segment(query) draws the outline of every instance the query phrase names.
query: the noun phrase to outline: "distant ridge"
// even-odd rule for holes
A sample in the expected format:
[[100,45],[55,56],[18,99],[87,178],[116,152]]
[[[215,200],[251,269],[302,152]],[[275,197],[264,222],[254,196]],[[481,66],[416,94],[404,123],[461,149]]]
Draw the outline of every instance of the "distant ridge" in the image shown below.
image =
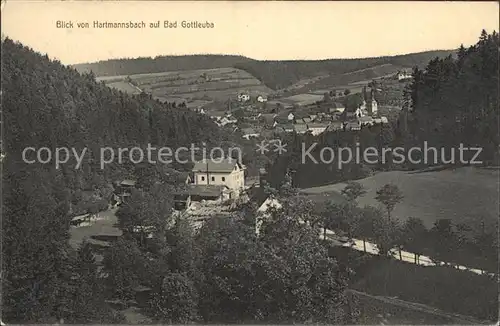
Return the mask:
[[409,68],[426,65],[430,60],[436,57],[444,57],[455,54],[457,50],[436,50],[402,55],[367,58],[342,59],[306,60],[287,60],[283,61],[271,60],[256,60],[238,55],[225,55],[205,54],[195,55],[146,57],[131,59],[114,59],[90,63],[78,64],[71,66],[80,72],[92,72],[99,77],[104,76],[127,75],[170,71],[189,70],[210,69],[232,67],[247,71],[272,89],[280,89],[285,88],[303,79],[319,76],[343,74],[386,64],[391,64],[396,68]]

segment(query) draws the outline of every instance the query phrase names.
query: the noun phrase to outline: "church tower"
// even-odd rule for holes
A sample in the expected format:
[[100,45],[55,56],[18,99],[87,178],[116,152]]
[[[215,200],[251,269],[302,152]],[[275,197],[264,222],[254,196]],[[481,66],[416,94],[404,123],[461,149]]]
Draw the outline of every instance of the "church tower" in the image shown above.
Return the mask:
[[368,114],[371,116],[377,114],[378,108],[378,104],[376,100],[375,99],[375,91],[372,87],[371,92],[370,101],[368,107]]

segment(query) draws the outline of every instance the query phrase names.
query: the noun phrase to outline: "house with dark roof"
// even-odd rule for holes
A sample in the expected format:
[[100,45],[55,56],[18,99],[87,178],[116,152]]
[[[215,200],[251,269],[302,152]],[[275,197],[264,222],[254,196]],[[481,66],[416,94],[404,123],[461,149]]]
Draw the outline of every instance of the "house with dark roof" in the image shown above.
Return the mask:
[[329,113],[340,112],[338,113],[343,113],[345,110],[345,106],[342,104],[338,102],[335,102],[331,104],[328,110]]
[[328,126],[326,130],[328,132],[334,131],[343,130],[343,125],[341,121],[335,120],[336,121],[332,121]]
[[256,138],[260,136],[260,135],[257,131],[252,128],[243,128],[242,130],[243,136],[242,136],[243,138],[248,140],[251,138]]
[[299,134],[303,134],[307,132],[308,131],[307,124],[303,123],[299,123],[301,124],[294,124],[295,132]]
[[359,124],[362,126],[371,126],[375,124],[375,123],[374,119],[370,116],[363,116],[358,118]]
[[295,131],[295,127],[293,124],[289,123],[285,124],[277,124],[275,127],[275,132],[280,133],[290,132],[294,132]]
[[349,121],[345,123],[344,124],[344,128],[346,131],[353,130],[358,131],[356,130],[361,130],[361,126],[360,122],[356,120],[357,121]]
[[115,195],[119,198],[121,202],[123,202],[127,200],[127,198],[131,196],[132,191],[136,186],[136,181],[127,179],[128,180],[124,180],[119,183],[118,184],[115,191]]

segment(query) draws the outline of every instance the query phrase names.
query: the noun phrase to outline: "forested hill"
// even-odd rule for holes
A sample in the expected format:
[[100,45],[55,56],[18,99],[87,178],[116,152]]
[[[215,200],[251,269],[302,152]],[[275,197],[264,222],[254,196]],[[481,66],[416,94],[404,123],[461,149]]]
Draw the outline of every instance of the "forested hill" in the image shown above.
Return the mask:
[[417,142],[424,140],[450,148],[461,143],[467,146],[478,146],[483,148],[481,159],[490,164],[498,164],[499,160],[498,146],[500,142],[500,137],[498,132],[499,110],[499,92],[498,88],[499,78],[499,63],[498,50],[500,45],[498,33],[494,32],[490,34],[483,30],[476,44],[467,48],[461,46],[455,59],[450,56],[431,60],[424,69],[414,69],[413,74],[414,78],[406,93],[408,99],[407,103],[411,104],[412,112],[409,117],[410,132]]
[[87,73],[92,71],[97,76],[130,75],[144,73],[152,73],[181,70],[210,69],[214,68],[233,67],[247,71],[272,89],[278,89],[285,88],[301,80],[318,76],[343,74],[386,64],[392,64],[397,68],[411,68],[424,65],[431,59],[438,57],[443,57],[456,52],[451,50],[437,50],[403,55],[372,58],[350,59],[335,59],[302,61],[298,60],[292,61],[260,61],[240,56],[224,55],[199,55],[177,56],[161,56],[154,58],[121,59],[102,61],[94,63],[79,64],[72,66],[79,71]]
[[73,65],[76,70],[82,73],[88,73],[93,72],[97,77],[105,76],[128,75],[147,73],[153,73],[169,71],[207,69],[231,67],[243,63],[253,61],[253,60],[242,56],[226,55],[187,55],[183,56],[159,56],[154,58],[148,57],[144,57],[129,59],[114,59],[101,61],[93,63],[88,63]]
[[220,135],[217,126],[206,117],[187,110],[174,109],[168,104],[162,104],[146,96],[131,96],[96,82],[93,74],[80,74],[75,69],[61,65],[58,61],[52,61],[22,45],[8,39],[3,42],[2,85],[4,96],[3,100],[5,124],[7,128],[4,135],[5,142],[4,149],[12,154],[27,146],[95,145],[120,146],[143,145],[149,142],[167,145],[184,145],[192,142],[217,141]]
[[388,64],[395,66],[395,73],[398,69],[409,68],[425,65],[431,59],[437,57],[444,57],[455,52],[450,50],[440,50],[394,56],[388,56],[373,58],[349,59],[337,59],[306,61],[251,61],[238,64],[235,67],[246,71],[253,75],[269,87],[273,89],[282,89],[294,84],[300,80],[319,76],[332,75],[339,75]]
[[[2,273],[3,321],[17,323],[53,323],[62,318],[68,323],[107,323],[113,320],[99,293],[99,284],[81,259],[69,254],[68,237],[71,204],[79,203],[83,191],[106,190],[116,178],[123,178],[127,172],[120,166],[103,170],[90,158],[77,170],[73,161],[57,169],[53,162],[28,164],[21,160],[23,149],[27,147],[39,148],[46,147],[53,151],[58,147],[76,148],[79,154],[85,146],[94,155],[100,146],[119,147],[144,146],[149,142],[173,147],[206,141],[208,143],[217,142],[221,137],[217,127],[207,118],[190,111],[179,111],[143,96],[132,97],[96,82],[93,75],[78,72],[9,39],[2,40],[2,72],[3,150],[6,155],[2,160]],[[78,273],[83,270],[88,270],[83,274]]]

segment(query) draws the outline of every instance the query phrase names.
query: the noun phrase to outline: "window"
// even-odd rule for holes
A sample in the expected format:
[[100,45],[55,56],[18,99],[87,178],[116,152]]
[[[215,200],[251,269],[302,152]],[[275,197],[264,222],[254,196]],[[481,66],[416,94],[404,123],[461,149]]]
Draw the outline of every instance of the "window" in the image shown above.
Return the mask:
[[203,175],[201,178],[201,181],[205,181],[205,177]]
[[215,181],[215,177],[212,176],[211,179],[211,181]]
[[223,182],[225,181],[225,177],[223,177],[221,178]]

